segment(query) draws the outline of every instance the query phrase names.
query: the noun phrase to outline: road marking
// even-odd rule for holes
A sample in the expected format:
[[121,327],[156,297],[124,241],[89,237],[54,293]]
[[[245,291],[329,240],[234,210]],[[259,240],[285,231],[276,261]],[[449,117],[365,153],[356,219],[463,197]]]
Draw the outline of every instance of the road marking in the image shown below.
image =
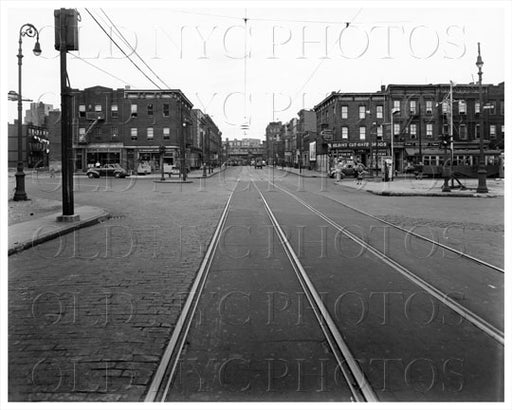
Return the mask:
[[276,185],[275,186],[293,198],[298,202],[334,227],[358,244],[362,246],[388,265],[407,278],[468,321],[504,346],[504,333],[500,330],[473,312],[458,303],[452,298],[410,271],[406,268],[379,250],[373,247],[358,237],[342,227],[334,221],[290,192]]
[[262,199],[266,210],[284,249],[287,255],[303,289],[311,305],[323,332],[347,381],[347,383],[356,401],[376,402],[378,399],[361,369],[342,336],[319,295],[304,269],[268,204],[258,187],[254,184]]
[[[225,224],[232,197],[241,178],[238,178],[235,187],[229,197],[218,224],[199,269],[190,292],[176,324],[170,340],[166,348],[148,391],[144,400],[145,402],[164,401],[169,390],[179,358],[194,316],[199,300],[200,295],[203,289],[213,258],[219,242],[220,235]],[[166,382],[165,388],[162,391],[162,384]]]

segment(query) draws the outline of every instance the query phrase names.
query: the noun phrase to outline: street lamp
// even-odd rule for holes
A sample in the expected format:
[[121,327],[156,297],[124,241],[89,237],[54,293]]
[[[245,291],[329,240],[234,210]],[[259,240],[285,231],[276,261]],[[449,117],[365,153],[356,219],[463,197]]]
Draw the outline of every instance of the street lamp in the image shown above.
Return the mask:
[[391,141],[390,139],[391,145],[391,180],[393,180],[394,176],[394,120],[394,116],[395,114],[400,112],[400,110],[396,108],[393,108],[391,114]]
[[18,93],[17,97],[18,105],[18,156],[17,171],[15,175],[16,179],[16,186],[13,199],[16,201],[29,200],[25,191],[25,174],[23,170],[24,165],[23,162],[23,138],[22,133],[23,131],[22,122],[22,60],[23,56],[22,51],[22,36],[36,37],[36,41],[33,52],[37,57],[41,54],[41,50],[39,42],[39,31],[31,24],[28,23],[21,26],[19,33],[18,64]]
[[486,184],[486,172],[483,147],[484,126],[483,121],[483,107],[482,84],[482,73],[483,61],[481,57],[480,50],[480,44],[478,41],[478,55],[476,65],[478,67],[479,85],[479,101],[480,107],[479,118],[479,127],[480,131],[479,142],[479,156],[478,179],[478,186],[476,192],[479,193],[487,193],[488,191]]

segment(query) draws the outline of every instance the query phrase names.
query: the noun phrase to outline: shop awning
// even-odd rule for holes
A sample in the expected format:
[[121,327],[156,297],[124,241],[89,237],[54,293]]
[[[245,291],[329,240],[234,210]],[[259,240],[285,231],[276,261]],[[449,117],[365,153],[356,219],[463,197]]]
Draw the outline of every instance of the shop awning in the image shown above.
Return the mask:
[[419,150],[415,148],[405,148],[406,157],[407,156],[414,156],[419,154]]

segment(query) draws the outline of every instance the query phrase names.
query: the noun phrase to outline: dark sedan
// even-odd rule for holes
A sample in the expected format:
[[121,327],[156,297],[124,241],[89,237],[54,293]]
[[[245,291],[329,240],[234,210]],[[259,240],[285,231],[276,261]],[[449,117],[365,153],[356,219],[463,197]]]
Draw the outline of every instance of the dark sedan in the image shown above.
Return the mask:
[[92,167],[87,170],[86,175],[90,178],[98,178],[101,176],[112,176],[116,178],[123,178],[128,175],[127,171],[118,164],[107,164],[97,167]]

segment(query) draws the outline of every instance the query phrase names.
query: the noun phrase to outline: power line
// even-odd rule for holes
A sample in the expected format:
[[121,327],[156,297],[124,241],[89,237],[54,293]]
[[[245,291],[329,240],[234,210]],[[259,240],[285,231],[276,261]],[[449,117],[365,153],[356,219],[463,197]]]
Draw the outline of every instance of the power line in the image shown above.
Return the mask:
[[128,84],[130,83],[118,77],[99,67],[84,59],[77,55],[70,52],[69,53],[69,54],[78,59],[93,67],[102,72],[110,76],[123,83],[124,84]]
[[128,59],[149,81],[159,89],[162,89],[159,85],[154,82],[140,67],[136,64],[107,32],[103,27],[101,24],[87,8],[85,8],[85,9],[92,18],[105,34],[116,46]]
[[155,72],[138,53],[135,49],[128,41],[125,37],[117,27],[115,23],[109,17],[103,9],[100,9],[101,11],[112,25],[125,43],[135,54],[142,62],[155,76],[163,85],[169,89],[171,88],[167,83],[158,76]]

